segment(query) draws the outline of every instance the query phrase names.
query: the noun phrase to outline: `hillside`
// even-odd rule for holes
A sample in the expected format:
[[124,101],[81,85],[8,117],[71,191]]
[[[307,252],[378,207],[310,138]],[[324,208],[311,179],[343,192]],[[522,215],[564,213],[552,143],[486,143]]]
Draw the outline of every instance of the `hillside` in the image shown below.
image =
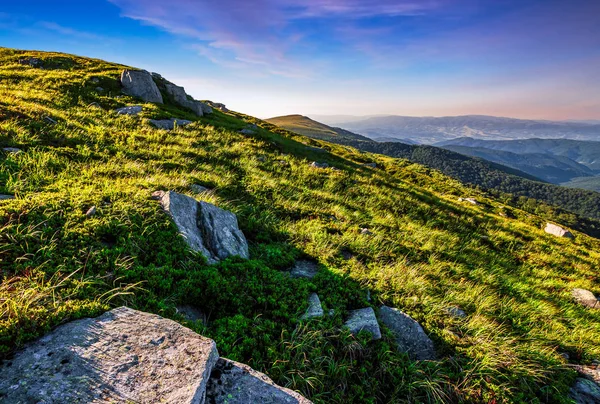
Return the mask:
[[483,159],[517,169],[548,182],[559,184],[566,182],[577,177],[593,177],[596,173],[591,169],[567,157],[541,153],[527,153],[519,154],[507,151],[486,149],[488,148],[449,145],[441,147],[462,154]]
[[329,126],[311,119],[308,117],[300,115],[286,115],[288,116],[283,116],[266,119],[266,121],[295,133],[321,140],[343,139],[354,140],[370,140],[365,137],[340,128]]
[[[100,314],[122,305],[168,317],[215,341],[222,356],[245,363],[317,403],[460,402],[569,402],[568,393],[576,377],[573,365],[589,364],[600,356],[600,311],[575,303],[571,290],[582,287],[599,294],[600,241],[573,230],[574,240],[544,233],[545,219],[507,205],[423,165],[301,136],[243,114],[218,110],[200,117],[163,94],[166,104],[148,103],[122,94],[119,77],[126,66],[64,54],[18,51],[0,47],[0,147],[0,194],[14,196],[0,200],[0,269],[4,278],[0,287],[0,353],[5,359],[26,343],[71,320]],[[191,251],[171,220],[151,194],[158,190],[173,190],[233,212],[250,245],[250,259],[228,258],[212,266]],[[353,336],[343,325],[350,310],[383,305],[399,308],[421,324],[434,343],[437,360],[415,361],[398,350],[390,330],[382,326],[382,338],[374,342],[366,331]],[[319,273],[312,279],[290,277],[289,270],[299,258],[316,261]],[[318,292],[326,315],[319,319],[301,320],[312,292]],[[203,313],[203,319],[189,320],[175,309],[183,303]],[[173,131],[156,128],[149,120],[177,118]],[[115,108],[142,107],[137,115],[118,115]],[[327,168],[312,167],[312,160],[329,164]],[[476,198],[478,205],[458,200],[465,197]]]
[[465,116],[431,117],[387,116],[373,117],[359,121],[345,122],[340,122],[336,125],[370,138],[391,137],[409,139],[417,143],[426,144],[433,144],[461,137],[468,137],[485,140],[502,140],[536,138],[598,140],[600,135],[600,125],[586,123],[541,121],[474,115]]

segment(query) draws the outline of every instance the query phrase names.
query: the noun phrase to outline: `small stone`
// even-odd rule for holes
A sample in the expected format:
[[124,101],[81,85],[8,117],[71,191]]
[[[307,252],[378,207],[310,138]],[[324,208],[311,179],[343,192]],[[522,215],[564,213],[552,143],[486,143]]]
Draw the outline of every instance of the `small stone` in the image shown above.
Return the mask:
[[3,151],[10,154],[18,154],[22,152],[22,150],[18,148],[12,147],[6,147],[2,149],[4,150]]
[[343,325],[348,328],[352,334],[357,334],[363,330],[369,332],[372,336],[373,341],[381,338],[381,332],[373,308],[370,307],[366,308],[350,311],[348,319]]
[[85,215],[87,216],[85,217],[91,217],[95,215],[97,211],[96,206],[91,206],[87,211]]
[[91,80],[91,82],[96,84],[100,82],[100,79],[96,77],[92,77],[94,78],[91,78],[90,82]]
[[325,162],[321,163],[314,161],[310,164],[311,167],[316,168],[322,169],[330,167],[329,166],[329,164]]
[[572,295],[575,300],[582,305],[591,308],[600,308],[600,302],[593,293],[584,289],[576,288],[572,290]]
[[570,397],[578,404],[596,404],[600,403],[600,386],[592,381],[587,379],[581,378],[577,378],[573,386],[570,391]]
[[174,129],[176,125],[179,126],[184,126],[188,125],[192,123],[192,121],[172,118],[168,120],[149,120],[150,123],[157,128],[161,129],[170,130]]
[[290,271],[290,275],[294,278],[306,278],[310,279],[315,277],[318,272],[318,265],[316,262],[308,260],[299,260],[294,263],[294,265]]
[[568,230],[562,227],[552,223],[547,223],[545,228],[544,231],[549,234],[559,237],[570,238],[574,238],[572,233]]
[[225,105],[226,104],[218,103],[213,103],[214,107],[218,109],[223,112],[229,112],[229,111]]
[[57,121],[56,121],[50,117],[46,116],[43,118],[50,123],[53,124],[57,124]]
[[247,128],[243,128],[245,129],[240,130],[239,133],[247,135],[252,135],[256,133],[256,131],[252,129]]
[[377,166],[377,164],[372,162],[373,163],[363,163],[362,166],[373,168],[376,168]]
[[461,309],[455,306],[451,306],[453,307],[449,307],[445,310],[452,316],[458,318],[463,318],[467,316],[465,312]]
[[158,200],[160,200],[166,192],[159,190],[157,191],[152,192],[151,197],[151,199]]
[[306,313],[300,318],[304,320],[313,318],[322,317],[324,314],[320,300],[316,293],[312,293],[308,299],[309,306]]
[[15,199],[15,197],[14,195],[0,194],[0,200],[11,200]]
[[458,201],[461,202],[466,202],[470,203],[474,205],[478,205],[480,204],[476,199],[472,198],[459,198]]
[[142,106],[138,105],[134,106],[128,106],[116,109],[116,113],[120,115],[126,115],[135,116],[142,112],[143,108]]
[[361,228],[360,233],[363,235],[372,235],[373,233],[367,228]]
[[102,92],[105,90],[101,87],[97,87],[94,89],[98,92]]
[[412,360],[430,360],[435,359],[435,351],[433,343],[426,334],[420,324],[403,312],[395,308],[388,307],[384,305],[380,307],[379,311],[380,319],[390,330],[395,338],[397,348],[402,352],[406,352]]

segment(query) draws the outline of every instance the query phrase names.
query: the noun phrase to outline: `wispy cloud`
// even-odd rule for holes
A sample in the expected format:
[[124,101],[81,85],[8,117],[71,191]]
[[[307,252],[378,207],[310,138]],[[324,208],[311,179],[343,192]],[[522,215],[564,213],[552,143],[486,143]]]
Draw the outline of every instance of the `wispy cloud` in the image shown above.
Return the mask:
[[40,27],[47,30],[55,32],[64,36],[87,40],[100,41],[100,40],[104,41],[108,39],[107,37],[93,33],[83,31],[60,25],[54,22],[49,22],[43,21],[36,24]]

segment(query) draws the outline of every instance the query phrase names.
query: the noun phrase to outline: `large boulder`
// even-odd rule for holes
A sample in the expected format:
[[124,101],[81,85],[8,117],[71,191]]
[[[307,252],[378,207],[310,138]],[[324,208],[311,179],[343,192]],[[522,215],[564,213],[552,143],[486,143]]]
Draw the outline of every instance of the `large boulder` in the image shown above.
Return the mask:
[[343,325],[348,328],[352,334],[356,334],[363,330],[369,332],[372,336],[373,341],[381,338],[381,332],[373,308],[370,307],[351,311],[347,320]]
[[568,230],[562,227],[555,224],[551,223],[548,222],[544,230],[547,233],[558,237],[573,238],[573,234]]
[[191,249],[203,255],[210,265],[231,256],[238,256],[244,258],[249,258],[248,244],[244,235],[238,227],[237,217],[232,212],[226,211],[206,202],[200,202],[188,196],[171,191],[154,193],[160,201],[164,209],[170,214],[182,235]]
[[188,98],[188,96],[183,87],[174,84],[165,80],[164,79],[164,84],[166,92],[172,97],[174,102],[179,105],[186,108],[192,110],[195,114],[199,116],[203,116],[204,112],[201,102],[193,100]]
[[430,360],[435,359],[435,351],[433,343],[424,331],[420,324],[404,313],[400,310],[383,305],[379,310],[379,317],[383,324],[387,326],[394,336],[397,347],[400,351],[407,353],[412,360]]
[[311,402],[299,394],[291,390],[275,385],[273,381],[265,375],[252,369],[248,366],[225,358],[221,358],[217,361],[208,383],[206,395],[207,402],[213,404],[248,404],[252,403],[273,404],[283,403],[298,404],[309,404]]
[[182,403],[204,403],[205,388],[212,370],[218,359],[218,353],[214,341],[203,337],[173,321],[158,316],[122,307],[106,313],[98,318],[78,320],[61,326],[16,354],[13,360],[4,362],[0,375],[0,396],[5,403],[63,403],[122,402],[154,403],[159,402]]
[[600,403],[600,386],[592,381],[587,379],[581,378],[577,378],[575,383],[570,391],[570,397],[578,404],[596,404]]
[[143,70],[133,70],[125,69],[121,75],[121,83],[123,87],[123,92],[128,95],[140,98],[146,102],[163,103],[163,99],[161,94],[150,73]]
[[587,307],[594,308],[600,308],[600,302],[596,296],[591,292],[584,289],[576,288],[572,290],[572,295],[575,300],[580,304]]

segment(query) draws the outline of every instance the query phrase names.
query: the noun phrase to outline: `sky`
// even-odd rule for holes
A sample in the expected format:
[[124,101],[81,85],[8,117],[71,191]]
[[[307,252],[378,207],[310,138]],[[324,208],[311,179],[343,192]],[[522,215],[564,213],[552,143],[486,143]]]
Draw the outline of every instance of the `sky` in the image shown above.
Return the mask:
[[229,108],[262,118],[288,114],[321,115],[387,115],[438,116],[476,114],[538,119],[600,119],[600,0],[210,0],[55,0],[1,0],[0,5],[0,46],[23,49],[58,51],[103,59],[153,71],[180,85],[196,98],[225,103]]

